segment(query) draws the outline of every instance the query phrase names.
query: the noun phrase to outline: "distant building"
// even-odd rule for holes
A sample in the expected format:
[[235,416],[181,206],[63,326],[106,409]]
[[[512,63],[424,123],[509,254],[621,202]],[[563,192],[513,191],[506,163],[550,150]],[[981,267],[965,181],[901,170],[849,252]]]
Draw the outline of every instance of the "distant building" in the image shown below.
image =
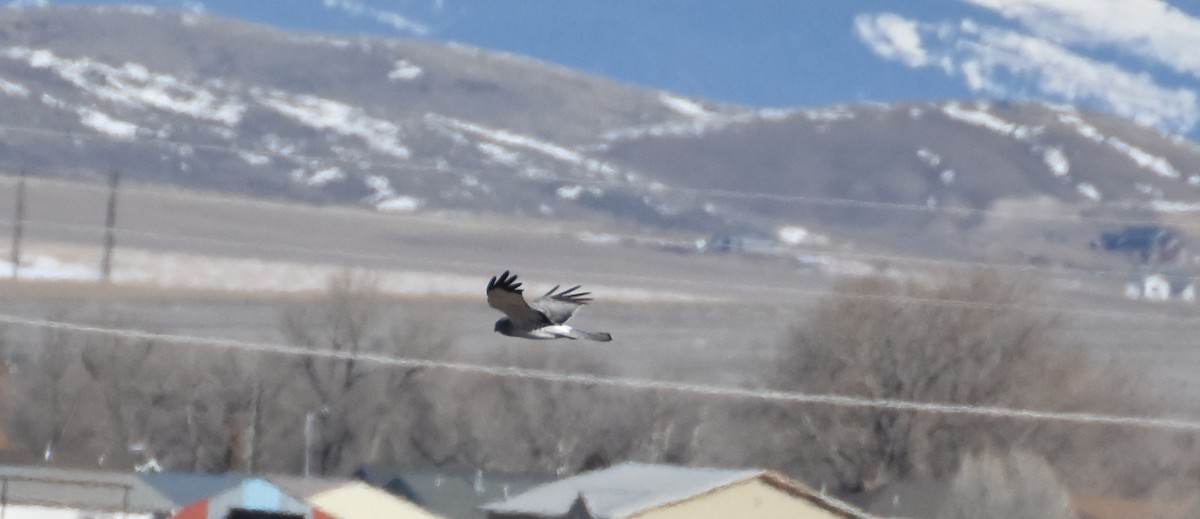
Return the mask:
[[865,513],[845,503],[814,491],[777,473],[763,470],[737,470],[625,463],[605,469],[584,473],[540,486],[506,500],[490,503],[482,507],[489,519],[652,519],[764,519],[768,518],[811,519],[855,519],[868,517]]
[[1177,301],[1188,302],[1196,302],[1196,282],[1191,276],[1150,271],[1140,271],[1134,273],[1126,284],[1124,293],[1128,298],[1153,302]]
[[71,469],[43,466],[0,466],[0,484],[4,490],[4,514],[8,517],[97,517],[103,515],[133,519],[165,518],[172,510],[172,503],[147,485],[134,473]]
[[6,517],[65,517],[71,517],[118,516],[130,519],[148,519],[166,517],[173,511],[173,503],[144,483],[138,474],[41,466],[0,466],[0,483],[3,487],[3,510]]
[[1179,259],[1184,246],[1176,232],[1163,226],[1153,225],[1131,226],[1119,231],[1102,233],[1100,239],[1092,243],[1092,247],[1111,252],[1130,254],[1141,264],[1153,265],[1174,262]]
[[360,481],[356,481],[307,496],[306,500],[318,508],[340,519],[442,519],[442,517],[426,510],[398,496],[394,496],[383,490]]
[[757,255],[769,255],[781,253],[784,249],[774,238],[751,233],[742,234],[724,234],[713,236],[706,242],[707,249],[714,252],[729,253],[745,253]]
[[339,519],[299,498],[284,491],[279,487],[264,479],[251,477],[241,480],[231,487],[187,505],[173,515],[170,519]]

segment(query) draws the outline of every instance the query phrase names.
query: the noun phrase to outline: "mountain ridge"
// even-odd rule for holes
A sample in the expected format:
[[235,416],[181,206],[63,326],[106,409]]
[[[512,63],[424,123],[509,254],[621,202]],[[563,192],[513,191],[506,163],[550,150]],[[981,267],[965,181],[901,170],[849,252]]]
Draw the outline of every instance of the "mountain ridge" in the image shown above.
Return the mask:
[[[1200,211],[1200,145],[1110,116],[1038,103],[973,103],[956,101],[785,109],[749,109],[627,85],[527,58],[432,42],[299,34],[202,14],[128,8],[50,8],[0,10],[0,97],[8,107],[0,118],[0,167],[47,176],[97,178],[114,169],[143,181],[316,203],[365,204],[387,211],[497,213],[586,220],[597,218],[716,236],[746,236],[788,244],[800,229],[836,242],[911,247],[913,240],[928,242],[928,255],[978,256],[999,206],[1047,199],[1062,219],[1108,215],[1157,220],[1163,212]],[[1098,225],[1072,227],[1072,247],[1092,239]],[[1024,249],[1039,229],[1025,228],[1012,246]]]

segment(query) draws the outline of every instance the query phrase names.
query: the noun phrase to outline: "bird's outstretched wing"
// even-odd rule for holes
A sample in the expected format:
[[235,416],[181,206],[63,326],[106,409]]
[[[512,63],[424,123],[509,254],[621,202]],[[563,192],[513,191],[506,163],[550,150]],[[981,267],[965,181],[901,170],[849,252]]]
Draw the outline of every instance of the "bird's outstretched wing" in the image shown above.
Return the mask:
[[492,277],[488,284],[486,292],[489,306],[502,312],[515,323],[537,323],[545,318],[542,314],[528,305],[522,294],[521,283],[517,282],[517,276],[506,271],[497,277]]
[[577,309],[591,301],[590,292],[575,292],[581,287],[578,285],[556,293],[560,286],[556,285],[544,295],[533,301],[530,305],[533,309],[542,313],[552,324],[563,324],[570,318]]

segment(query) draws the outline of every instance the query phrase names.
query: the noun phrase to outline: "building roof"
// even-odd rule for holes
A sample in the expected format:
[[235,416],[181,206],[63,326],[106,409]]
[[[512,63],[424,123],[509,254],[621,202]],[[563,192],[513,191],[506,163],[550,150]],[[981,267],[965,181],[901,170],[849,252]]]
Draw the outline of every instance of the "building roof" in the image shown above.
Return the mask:
[[1116,496],[1072,495],[1070,499],[1072,506],[1082,519],[1125,519],[1135,517],[1156,517],[1166,519],[1181,519],[1189,516],[1191,510],[1186,502],[1165,502],[1157,503],[1150,500],[1125,498]]
[[312,496],[334,489],[340,488],[359,481],[354,479],[318,477],[308,477],[293,475],[270,475],[263,478],[291,495],[301,498],[307,499]]
[[418,506],[401,497],[395,496],[361,481],[355,481],[322,491],[308,497],[309,502],[323,511],[342,519],[374,519],[380,517],[386,517],[392,519],[441,519],[441,517]]
[[247,476],[239,474],[217,474],[174,472],[162,472],[160,473],[148,473],[140,475],[143,481],[169,500],[177,507],[182,507],[217,494],[240,485]]
[[949,498],[949,485],[941,482],[933,481],[917,481],[908,480],[890,483],[876,490],[844,495],[846,501],[874,515],[892,518],[930,518],[936,516],[944,501]]
[[542,516],[564,516],[578,499],[583,499],[594,516],[610,518],[626,517],[637,512],[678,502],[739,482],[765,475],[764,470],[739,470],[628,463],[624,463],[609,468],[585,473],[546,484],[504,501],[491,503],[481,507],[488,512]]
[[125,510],[138,513],[169,512],[176,507],[171,500],[143,481],[140,474],[83,469],[42,466],[0,466],[0,478],[7,481],[7,499],[10,504],[36,505],[112,512]]
[[553,480],[552,476],[536,474],[521,474],[459,469],[402,467],[374,464],[361,467],[355,472],[356,477],[408,500],[426,509],[441,515],[460,519],[485,518],[486,514],[479,507],[483,504],[507,498]]

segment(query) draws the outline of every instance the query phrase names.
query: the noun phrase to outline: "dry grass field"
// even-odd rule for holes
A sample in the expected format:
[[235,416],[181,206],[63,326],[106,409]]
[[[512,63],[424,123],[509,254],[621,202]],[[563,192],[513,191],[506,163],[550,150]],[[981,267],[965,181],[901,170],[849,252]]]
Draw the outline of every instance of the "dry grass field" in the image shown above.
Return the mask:
[[[348,208],[304,206],[128,185],[120,193],[113,284],[94,283],[101,249],[106,192],[101,185],[38,181],[29,184],[21,282],[0,284],[0,314],[116,325],[193,336],[279,342],[281,313],[290,303],[320,294],[329,276],[348,268],[373,272],[390,301],[389,316],[399,322],[418,321],[454,339],[453,357],[464,361],[596,371],[615,375],[754,386],[762,367],[773,359],[775,344],[812,305],[830,294],[835,277],[782,259],[678,252],[659,247],[627,244],[634,237],[684,243],[698,236],[649,236],[627,227],[508,217],[383,214]],[[1195,412],[1200,389],[1192,380],[1200,362],[1195,337],[1200,324],[1200,307],[1178,303],[1151,305],[1120,297],[1120,278],[1051,275],[1035,270],[1016,273],[1014,279],[1042,276],[1047,296],[1043,310],[1061,315],[1070,340],[1107,359],[1148,368],[1145,382],[1171,391],[1180,412]],[[617,340],[609,344],[524,342],[491,333],[497,313],[486,306],[482,293],[488,277],[506,268],[521,274],[531,294],[559,283],[581,283],[594,292],[597,301],[576,318],[580,327],[611,332]],[[0,226],[11,226],[13,179],[0,178]],[[10,327],[6,332],[13,341],[32,330]]]

